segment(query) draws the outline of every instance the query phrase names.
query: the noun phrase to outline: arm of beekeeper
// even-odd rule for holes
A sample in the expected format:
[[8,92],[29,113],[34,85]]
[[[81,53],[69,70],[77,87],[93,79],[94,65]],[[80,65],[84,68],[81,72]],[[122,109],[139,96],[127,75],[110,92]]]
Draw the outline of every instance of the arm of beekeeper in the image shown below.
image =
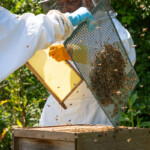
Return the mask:
[[42,14],[35,16],[34,14],[30,13],[26,13],[20,16],[13,14],[4,8],[0,6],[0,82],[24,64],[33,56],[36,51],[37,50],[41,49],[46,48],[56,41],[64,40],[68,37],[69,37],[73,30],[74,30],[72,24],[68,15],[63,14],[58,11],[51,11],[46,15]]
[[[79,24],[83,22],[86,22],[88,30],[91,32],[93,30],[94,30],[96,25],[95,20],[91,13],[86,9],[88,8],[81,7],[73,13],[66,13],[66,15],[68,15],[73,25],[73,26],[77,26]],[[79,44],[74,44],[70,45],[69,53],[74,56],[75,61],[81,63],[86,63],[87,59],[87,47],[85,45]],[[55,59],[55,60],[59,62],[65,60],[71,60],[71,59],[63,44],[58,44],[51,46],[49,49],[49,56],[50,56]],[[83,55],[82,56],[82,60],[81,60],[77,57],[75,57],[79,55]],[[75,50],[76,49],[74,52],[74,55],[73,53],[71,49],[72,49],[73,46]],[[78,55],[76,55],[77,53]]]

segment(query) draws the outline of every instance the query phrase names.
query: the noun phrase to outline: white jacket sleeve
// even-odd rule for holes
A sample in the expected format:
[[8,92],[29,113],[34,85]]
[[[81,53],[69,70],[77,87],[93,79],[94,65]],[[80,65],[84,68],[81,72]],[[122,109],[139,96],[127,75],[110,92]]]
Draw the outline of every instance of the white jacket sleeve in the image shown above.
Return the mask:
[[68,17],[61,13],[57,11],[52,11],[48,14],[46,15],[42,14],[35,16],[36,15],[30,13],[26,13],[21,16],[18,16],[9,12],[9,11],[4,8],[0,6],[0,82],[24,64],[33,56],[36,51],[41,49],[46,48],[52,44],[57,41],[64,40],[71,35],[72,31],[73,31],[73,27]]

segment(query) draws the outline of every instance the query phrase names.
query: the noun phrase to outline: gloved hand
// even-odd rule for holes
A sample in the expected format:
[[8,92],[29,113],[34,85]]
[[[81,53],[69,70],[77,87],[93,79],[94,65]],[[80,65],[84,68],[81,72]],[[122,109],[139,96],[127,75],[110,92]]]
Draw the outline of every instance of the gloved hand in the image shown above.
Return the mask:
[[63,44],[58,44],[60,45],[56,45],[50,46],[49,51],[49,56],[50,56],[54,59],[59,62],[65,60],[71,60],[71,59],[68,53]]
[[[87,63],[87,47],[85,45],[81,44],[72,44],[68,46],[68,49],[70,53],[73,57],[76,62],[84,64]],[[54,45],[49,48],[49,56],[50,56],[54,59],[59,62],[65,60],[71,60],[70,56],[65,48],[63,44],[58,44],[60,45]],[[73,50],[74,48],[74,52]]]
[[88,30],[91,32],[92,31],[95,29],[96,23],[94,18],[90,12],[89,12],[87,8],[83,7],[79,8],[79,9],[72,13],[65,13],[70,16],[69,17],[73,26],[76,26],[84,22],[86,22]]

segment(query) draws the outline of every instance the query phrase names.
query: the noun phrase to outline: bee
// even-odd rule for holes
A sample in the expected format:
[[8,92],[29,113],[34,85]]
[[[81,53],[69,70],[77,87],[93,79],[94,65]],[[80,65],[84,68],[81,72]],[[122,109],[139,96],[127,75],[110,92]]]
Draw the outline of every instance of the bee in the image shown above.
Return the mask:
[[119,71],[117,70],[119,69],[114,69],[115,72]]
[[121,94],[121,91],[117,91],[116,94],[119,95]]
[[132,47],[136,47],[138,45],[132,45]]
[[101,63],[97,65],[99,66],[103,65],[101,64]]
[[58,120],[58,115],[56,115],[56,120]]
[[143,37],[145,36],[145,35],[144,33],[139,36]]
[[96,29],[100,29],[101,28],[97,26]]
[[140,85],[141,88],[143,88],[143,85]]
[[148,28],[143,28],[143,30],[141,31],[146,32]]

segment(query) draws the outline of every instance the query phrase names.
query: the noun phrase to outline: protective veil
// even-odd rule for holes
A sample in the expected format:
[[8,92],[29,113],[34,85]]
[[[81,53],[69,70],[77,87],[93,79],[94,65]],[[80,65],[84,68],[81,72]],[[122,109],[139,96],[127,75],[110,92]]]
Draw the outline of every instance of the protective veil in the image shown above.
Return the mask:
[[[52,95],[49,97],[44,107],[40,121],[40,126],[51,126],[57,125],[78,124],[99,124],[112,125],[103,111],[100,107],[98,103],[93,96],[91,92],[87,87],[85,83],[86,82],[82,82],[79,86],[68,98],[65,102],[67,108],[66,110],[62,108]],[[134,44],[130,34],[121,24],[116,18],[116,14],[111,11],[110,14],[113,21],[117,30],[122,41],[126,51],[133,66],[135,64],[136,58],[135,48],[132,45]],[[102,25],[103,27],[107,23],[107,19]],[[71,62],[74,67],[73,62]]]
[[35,53],[38,50],[46,48],[52,44],[57,41],[64,40],[68,37],[69,37],[73,30],[74,30],[69,18],[65,15],[57,11],[52,11],[51,13],[50,11],[48,15],[41,14],[36,16],[35,15],[30,13],[26,13],[21,16],[18,16],[9,12],[9,11],[4,8],[0,6],[0,82],[16,70],[27,62]]

